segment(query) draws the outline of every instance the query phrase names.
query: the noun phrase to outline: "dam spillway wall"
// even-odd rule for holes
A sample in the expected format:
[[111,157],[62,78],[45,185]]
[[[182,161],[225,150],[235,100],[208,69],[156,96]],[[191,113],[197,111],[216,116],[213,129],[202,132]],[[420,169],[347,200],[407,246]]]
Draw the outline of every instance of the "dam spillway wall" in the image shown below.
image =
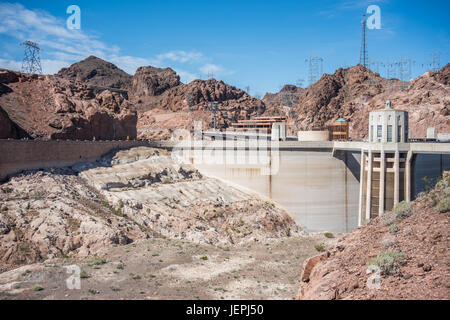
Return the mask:
[[279,169],[274,175],[262,175],[260,170],[256,168],[222,164],[194,164],[204,174],[214,176],[237,185],[256,192],[276,202],[286,209],[301,226],[311,231],[349,232],[358,226],[359,184],[359,166],[360,156],[359,152],[342,152],[333,157],[330,151],[279,151]]
[[[358,219],[360,195],[360,169],[361,153],[352,151],[338,151],[334,155],[329,151],[293,151],[279,151],[279,169],[274,175],[263,175],[258,167],[220,164],[194,164],[204,174],[214,176],[244,188],[258,193],[278,203],[288,211],[298,224],[310,231],[349,232],[357,228],[359,223]],[[427,184],[432,187],[443,171],[450,170],[450,154],[418,154],[416,157],[413,176],[414,196],[424,191]],[[427,176],[427,183],[422,179]]]

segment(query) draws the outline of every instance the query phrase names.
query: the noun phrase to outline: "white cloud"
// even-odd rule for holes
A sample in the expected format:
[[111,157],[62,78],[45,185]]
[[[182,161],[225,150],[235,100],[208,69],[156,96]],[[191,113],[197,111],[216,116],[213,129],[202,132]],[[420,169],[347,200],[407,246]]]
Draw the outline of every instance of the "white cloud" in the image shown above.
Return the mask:
[[180,77],[182,82],[184,83],[188,83],[199,78],[198,76],[190,72],[184,70],[178,69],[175,70]]
[[201,73],[207,75],[212,73],[215,76],[221,76],[234,74],[234,71],[228,70],[224,68],[221,66],[209,63],[204,65],[199,69]]
[[22,62],[6,59],[0,59],[0,68],[8,69],[11,70],[16,71],[20,71],[22,64]]
[[[115,45],[108,45],[82,30],[70,30],[66,28],[66,21],[41,10],[30,10],[18,3],[0,3],[0,34],[17,39],[21,42],[27,40],[37,42],[43,49],[42,65],[44,73],[51,74],[58,72],[60,68],[65,67],[93,55],[116,64],[120,68],[133,75],[138,67],[151,65],[157,67],[167,66],[169,62],[173,63],[183,81],[189,82],[199,77],[191,72],[177,68],[177,64],[197,64],[194,68],[208,60],[200,52],[194,51],[175,50],[159,54],[152,58],[135,57],[121,54],[121,49]],[[227,75],[232,73],[224,68],[213,64],[207,64],[200,67],[200,72],[207,74],[212,72],[216,75]],[[9,69],[20,70],[22,64],[8,57],[8,59],[0,59],[0,66]]]
[[144,66],[150,65],[157,66],[152,60],[148,59],[130,56],[118,56],[114,55],[114,56],[105,57],[104,59],[118,66],[126,72],[133,75],[139,67]]
[[198,61],[200,61],[203,56],[202,53],[196,52],[195,51],[189,52],[188,52],[180,50],[178,51],[173,51],[158,55],[157,58],[161,61],[165,60],[169,60],[182,63]]
[[56,60],[48,59],[45,59],[41,60],[42,69],[47,71],[45,72],[49,74],[54,74],[56,73],[63,68],[65,68],[71,65],[71,63],[66,61]]
[[[119,66],[124,68],[129,72],[134,72],[136,68],[136,63],[147,63],[150,61],[142,58],[124,56],[120,56],[120,49],[116,46],[109,46],[92,36],[87,34],[80,30],[70,30],[66,28],[65,21],[57,18],[41,10],[29,10],[22,5],[17,3],[0,3],[0,33],[8,35],[21,41],[27,40],[31,40],[38,43],[44,50],[46,58],[42,60],[42,65],[44,73],[53,73],[57,71],[58,66],[67,66],[90,55],[94,55],[107,60],[114,60],[119,62]],[[2,64],[6,66],[16,66],[16,63],[3,61]]]

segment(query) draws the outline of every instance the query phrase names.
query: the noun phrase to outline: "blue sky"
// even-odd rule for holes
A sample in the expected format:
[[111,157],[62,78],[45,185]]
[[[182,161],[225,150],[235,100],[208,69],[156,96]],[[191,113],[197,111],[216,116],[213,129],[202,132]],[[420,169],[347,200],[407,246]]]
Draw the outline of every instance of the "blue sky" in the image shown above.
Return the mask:
[[[370,4],[380,6],[382,29],[368,31],[369,58],[373,61],[393,62],[407,57],[416,62],[412,70],[412,78],[427,71],[426,63],[431,62],[433,52],[440,52],[441,66],[449,62],[450,44],[450,1],[403,1],[383,0],[305,1],[283,0],[272,1],[236,0],[218,1],[214,0],[102,1],[86,1],[82,0],[60,1],[41,1],[0,2],[0,67],[19,70],[24,49],[18,44],[26,39],[38,42],[42,48],[42,62],[45,73],[55,73],[61,68],[93,54],[112,62],[132,75],[138,66],[147,65],[174,68],[186,83],[196,78],[207,78],[208,73],[214,73],[214,77],[241,88],[249,87],[252,95],[278,91],[282,85],[302,79],[307,85],[308,71],[306,60],[311,54],[324,58],[324,73],[332,73],[339,67],[351,66],[358,63],[361,39],[361,17]],[[66,29],[67,7],[74,4],[81,8],[81,30]],[[379,71],[383,75],[387,74],[382,66]]]

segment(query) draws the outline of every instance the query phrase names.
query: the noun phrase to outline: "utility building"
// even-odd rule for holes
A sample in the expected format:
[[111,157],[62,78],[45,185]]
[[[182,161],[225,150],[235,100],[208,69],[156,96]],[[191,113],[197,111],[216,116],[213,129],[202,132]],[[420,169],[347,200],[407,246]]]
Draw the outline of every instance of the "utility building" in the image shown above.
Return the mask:
[[331,130],[332,140],[335,141],[348,141],[349,139],[349,125],[348,121],[345,120],[342,115],[341,115],[339,119],[331,126]]

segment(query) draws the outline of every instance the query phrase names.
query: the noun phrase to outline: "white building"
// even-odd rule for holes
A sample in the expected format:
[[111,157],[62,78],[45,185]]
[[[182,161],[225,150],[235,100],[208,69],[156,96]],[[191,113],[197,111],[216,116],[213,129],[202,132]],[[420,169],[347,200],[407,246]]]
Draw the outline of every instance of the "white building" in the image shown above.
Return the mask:
[[408,142],[408,112],[400,110],[396,110],[392,108],[391,101],[387,101],[385,109],[371,112],[369,120],[369,142],[378,142],[387,143],[394,142],[392,143]]

